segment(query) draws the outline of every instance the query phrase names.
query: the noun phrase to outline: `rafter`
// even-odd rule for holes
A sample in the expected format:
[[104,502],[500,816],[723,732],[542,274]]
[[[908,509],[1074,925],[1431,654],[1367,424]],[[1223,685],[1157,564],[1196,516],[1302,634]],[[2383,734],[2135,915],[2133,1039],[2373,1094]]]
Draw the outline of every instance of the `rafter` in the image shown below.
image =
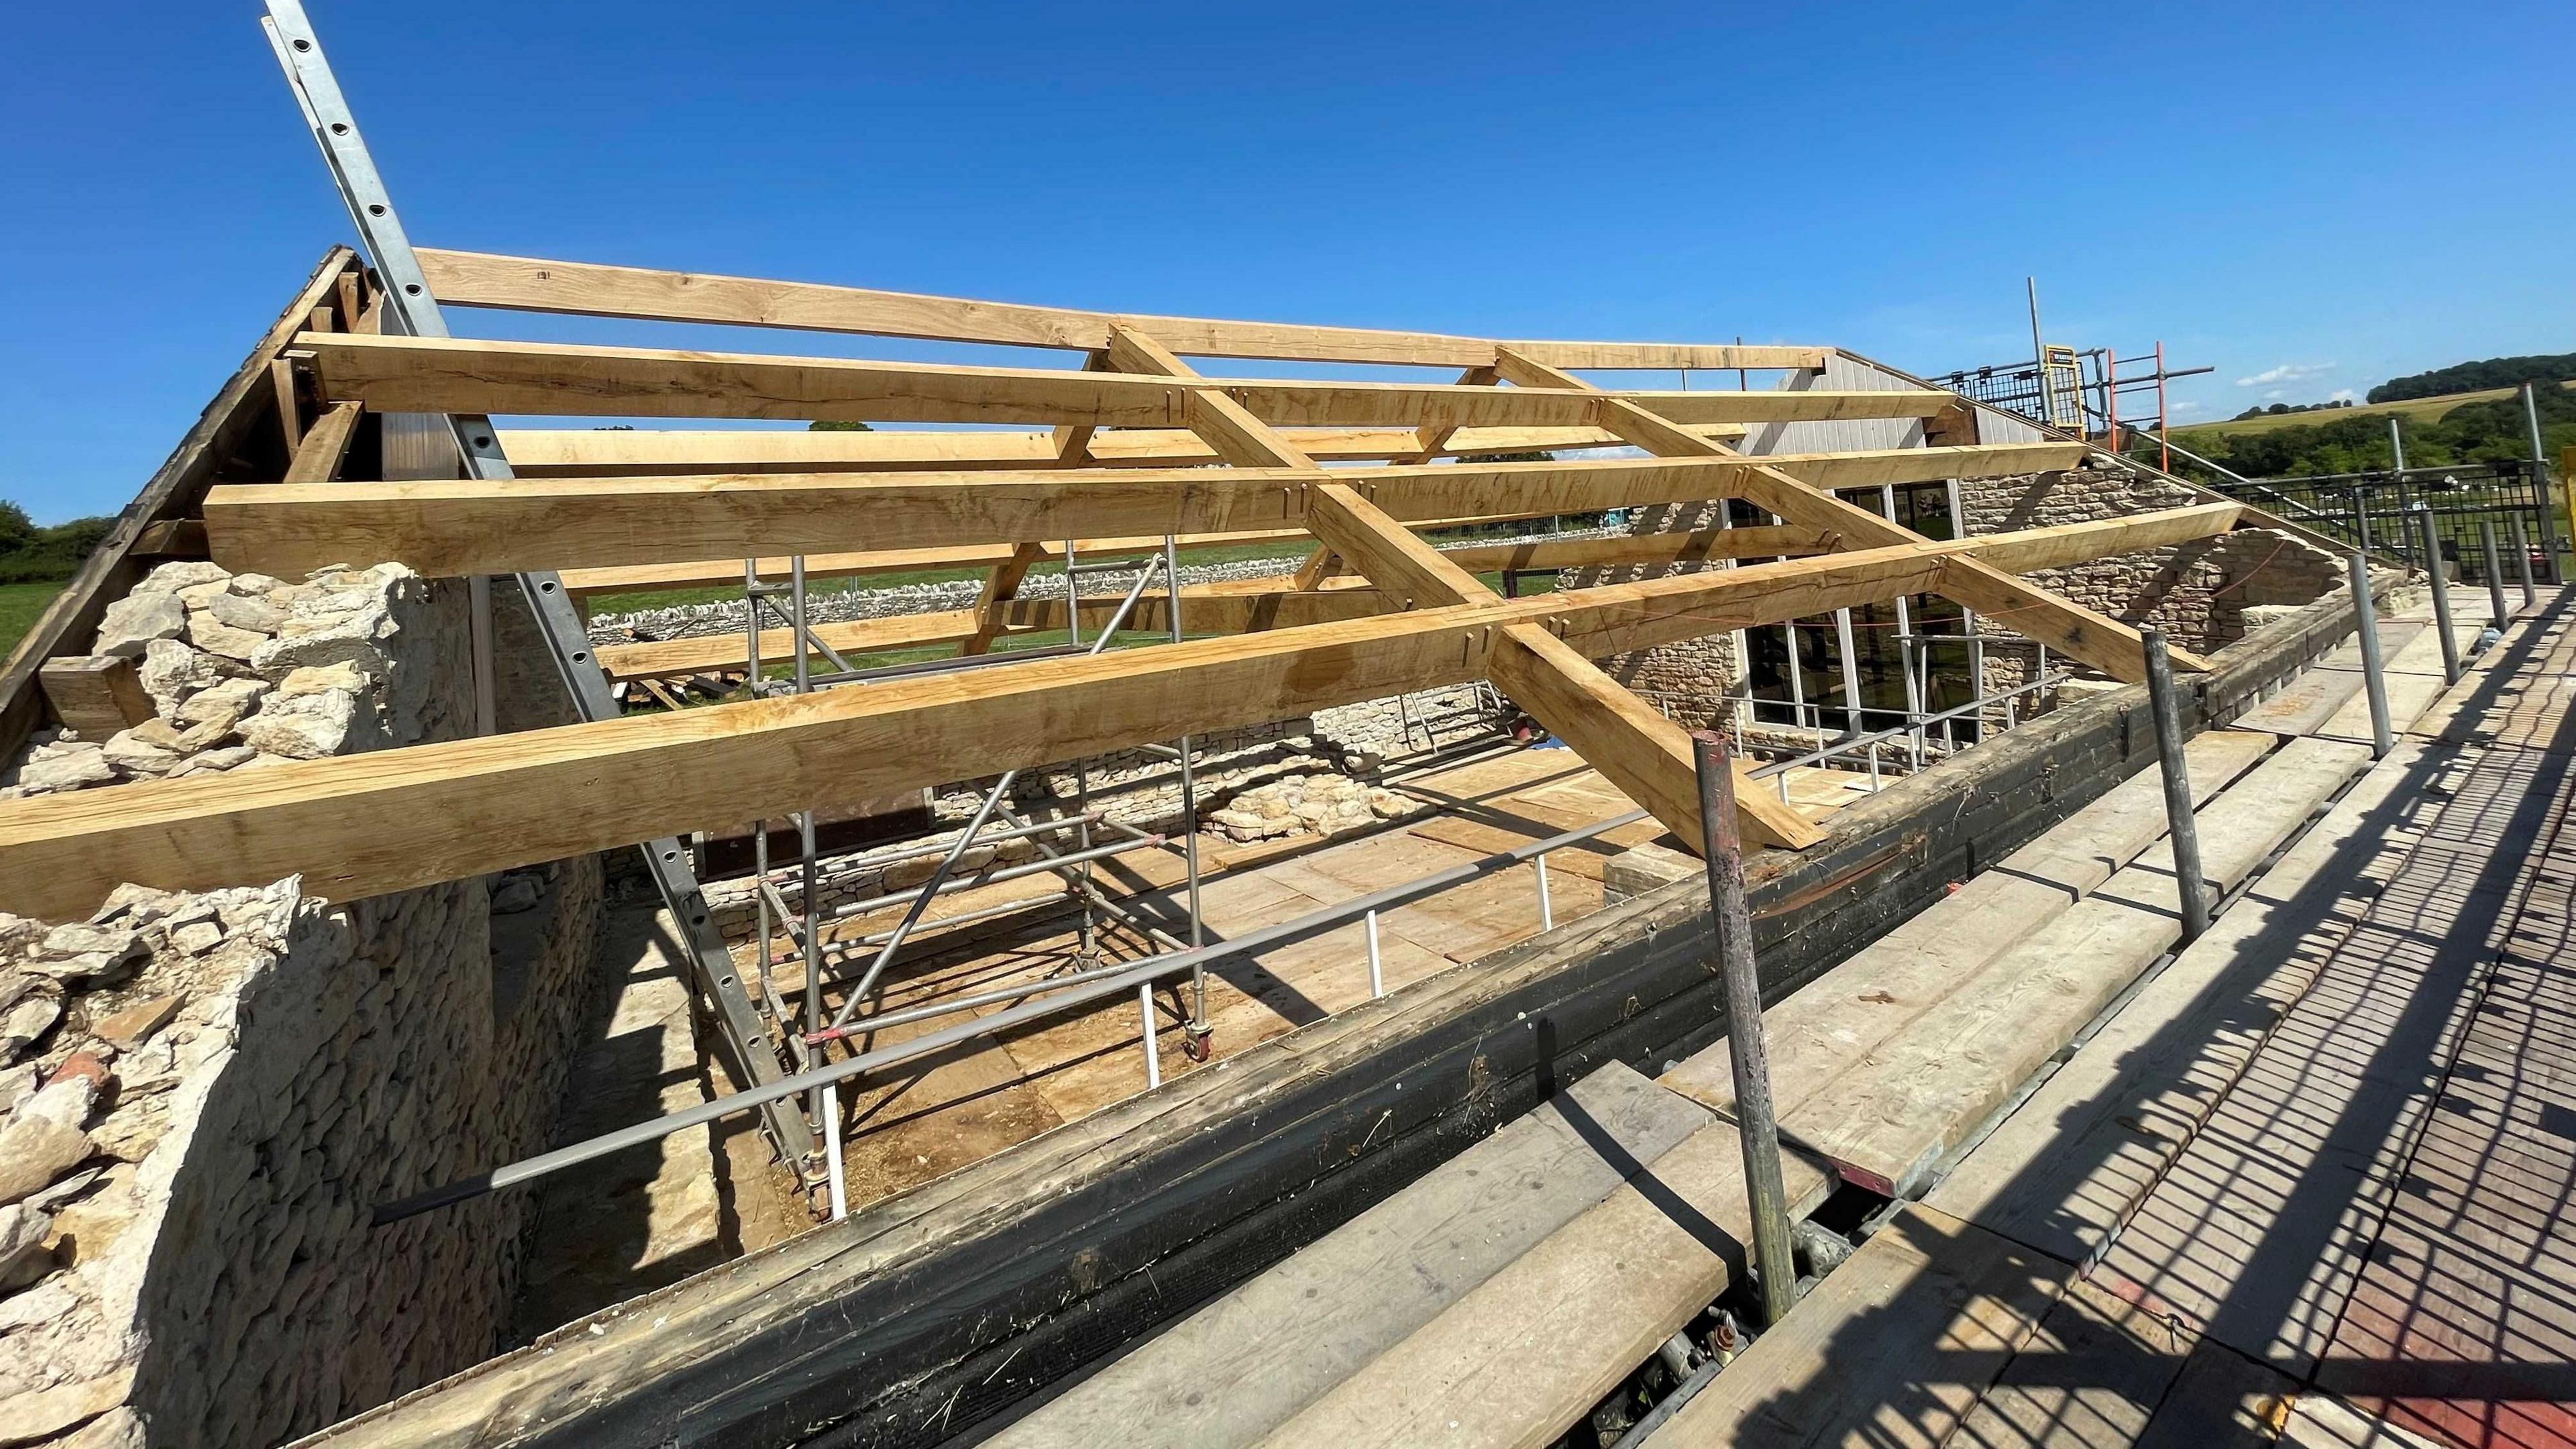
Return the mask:
[[[1012,345],[1087,349],[1105,346],[1113,326],[1124,325],[1161,339],[1184,355],[1416,365],[1472,366],[1492,362],[1495,341],[1389,330],[1095,312],[824,285],[422,249],[418,257],[434,292],[450,305],[829,331]],[[1819,369],[1830,350],[1820,347],[1525,341],[1511,344],[1525,353],[1567,367],[1664,369],[1687,368]]]
[[[1094,535],[1192,535],[1302,526],[1315,469],[1242,467],[1227,469],[1042,470],[998,473],[776,474],[659,478],[229,486],[210,491],[204,510],[217,562],[282,575],[360,556],[402,559],[426,574],[500,573],[520,568],[582,568],[844,550],[860,540],[885,548],[1052,541]],[[1800,455],[1767,460],[1641,458],[1332,469],[1330,475],[1406,521],[1487,516],[1539,516],[1724,495],[1785,467],[1820,486],[1857,486],[2065,465],[2081,455],[2081,445],[2049,443]]]
[[[1065,370],[960,366],[542,343],[307,333],[295,345],[310,353],[325,400],[363,402],[375,411],[572,416],[646,416],[1165,427],[1181,424],[1190,389],[1167,377]],[[1596,400],[1584,393],[1417,383],[1215,379],[1222,390],[1268,424],[1590,426]],[[1954,403],[1946,392],[1682,392],[1628,393],[1676,422],[1768,422],[1928,416]]]
[[[1507,626],[1537,624],[1590,659],[1927,591],[1956,559],[2025,541],[2011,534],[1841,553],[1520,599],[1429,609],[996,669],[277,765],[271,768],[0,802],[0,910],[50,919],[80,919],[121,881],[188,890],[303,873],[309,892],[341,901],[568,856],[668,833],[880,798],[900,791],[1484,677]],[[2097,554],[2126,552],[2121,520],[2091,536]],[[653,779],[653,790],[615,788],[631,779]]]

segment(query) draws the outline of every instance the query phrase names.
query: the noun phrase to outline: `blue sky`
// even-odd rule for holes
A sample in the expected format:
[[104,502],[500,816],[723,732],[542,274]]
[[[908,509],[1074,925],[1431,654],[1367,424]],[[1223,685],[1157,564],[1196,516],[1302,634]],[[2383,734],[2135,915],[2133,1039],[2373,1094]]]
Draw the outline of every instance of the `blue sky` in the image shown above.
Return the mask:
[[[2053,341],[2144,348],[2220,369],[2177,394],[2208,419],[2268,398],[2302,402],[2476,355],[2576,350],[2576,150],[2563,61],[2576,47],[2576,7],[2559,4],[2067,6],[1778,5],[945,6],[311,1],[315,19],[416,238],[439,245],[1089,306],[1517,335],[1834,343],[1922,371],[2028,355],[2021,278],[2037,273]],[[244,0],[34,7],[10,20],[15,65],[0,98],[1,493],[45,521],[122,506],[346,224]],[[646,341],[642,329],[459,313],[459,331]],[[730,346],[709,330],[657,329],[658,338]]]

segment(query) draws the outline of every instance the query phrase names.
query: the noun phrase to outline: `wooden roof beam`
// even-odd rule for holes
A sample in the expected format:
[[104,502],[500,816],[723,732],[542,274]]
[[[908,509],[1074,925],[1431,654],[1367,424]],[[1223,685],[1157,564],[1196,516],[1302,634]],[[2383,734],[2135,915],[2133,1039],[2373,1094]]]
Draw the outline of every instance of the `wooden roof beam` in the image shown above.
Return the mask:
[[[192,891],[303,874],[309,893],[345,900],[549,860],[671,833],[875,799],[899,791],[1295,715],[1324,707],[1483,677],[1505,625],[1538,623],[1590,658],[1929,591],[1953,557],[2015,543],[2009,535],[1851,552],[1475,605],[1431,609],[974,672],[462,740],[215,775],[0,802],[0,909],[47,919],[81,919],[123,881]],[[2105,530],[2097,546],[2119,553],[2124,535]]]
[[[910,430],[845,431],[613,429],[503,429],[499,439],[519,477],[785,471],[1033,468],[1060,463],[1056,437],[1049,433],[988,430],[961,432]],[[1499,453],[1625,447],[1625,439],[1593,427],[1506,427],[1449,429],[1444,443],[1425,457],[1420,428],[1283,428],[1283,435],[1309,456],[1325,462],[1383,461],[1416,462]],[[1093,433],[1083,466],[1190,466],[1222,461],[1202,439],[1184,429],[1124,429]],[[1741,438],[1748,428],[1740,423],[1693,424],[1691,431],[1722,442]]]
[[[1122,373],[942,365],[523,342],[307,333],[295,345],[311,353],[325,400],[362,402],[374,411],[575,416],[648,416],[1160,427],[1181,425],[1190,388],[1172,378]],[[1592,426],[1595,398],[1575,391],[1387,382],[1210,379],[1265,423],[1323,425]],[[1954,403],[1945,392],[1650,391],[1628,393],[1677,423],[1745,423],[1926,416]]]
[[[448,305],[836,332],[1035,347],[1092,349],[1106,346],[1112,327],[1122,325],[1156,337],[1183,355],[1459,367],[1491,364],[1495,341],[1404,331],[1085,311],[828,285],[523,258],[425,248],[417,253],[433,292]],[[1523,341],[1512,346],[1560,366],[1621,369],[1730,368],[1816,370],[1831,350],[1822,347]]]
[[[293,576],[329,563],[391,559],[433,576],[606,567],[785,553],[839,553],[862,541],[884,548],[1059,541],[1068,537],[1194,535],[1303,527],[1314,472],[1299,468],[792,475],[232,486],[210,491],[204,509],[214,559],[226,567]],[[1728,495],[1758,475],[1788,468],[1821,487],[1855,486],[2058,466],[2082,455],[2080,444],[2048,443],[1781,456],[1758,464],[1740,457],[1404,466],[1327,470],[1404,521],[1563,513]]]

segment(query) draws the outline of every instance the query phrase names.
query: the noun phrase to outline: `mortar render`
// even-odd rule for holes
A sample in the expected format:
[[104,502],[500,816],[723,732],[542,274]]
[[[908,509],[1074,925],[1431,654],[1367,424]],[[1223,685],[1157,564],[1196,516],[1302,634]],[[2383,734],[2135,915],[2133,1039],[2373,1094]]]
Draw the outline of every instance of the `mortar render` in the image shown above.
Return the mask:
[[[375,1205],[545,1148],[593,975],[602,878],[596,857],[340,904],[304,896],[296,880],[195,894],[123,887],[88,922],[45,923],[0,916],[0,1112],[0,1295],[0,1429],[6,1442],[121,1445],[266,1445],[328,1424],[482,1360],[502,1346],[520,1271],[530,1197],[507,1191],[379,1229]],[[465,586],[428,583],[401,566],[326,570],[299,585],[184,563],[157,570],[103,627],[99,651],[142,648],[159,720],[197,733],[158,754],[57,737],[37,746],[57,759],[97,752],[125,776],[256,768],[274,744],[340,754],[470,733],[473,701]],[[46,790],[111,785],[38,771]]]

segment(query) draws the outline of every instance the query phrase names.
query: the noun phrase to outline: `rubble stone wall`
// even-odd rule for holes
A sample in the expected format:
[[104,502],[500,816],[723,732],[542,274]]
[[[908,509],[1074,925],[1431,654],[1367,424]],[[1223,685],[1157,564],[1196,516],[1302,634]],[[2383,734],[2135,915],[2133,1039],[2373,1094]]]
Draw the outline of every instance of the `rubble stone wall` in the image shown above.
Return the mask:
[[[2031,573],[2031,581],[2133,626],[2162,628],[2175,646],[2204,654],[2238,641],[2278,610],[2303,606],[2344,585],[2344,564],[2338,557],[2288,532],[2258,528]],[[2202,503],[2207,499],[2168,479],[2114,468],[2090,468],[1963,483],[1962,508],[1971,536],[2068,524]],[[2037,646],[2014,638],[1986,646],[1984,682],[1990,694],[2026,682],[2037,666]],[[1990,623],[2009,629],[2009,619]]]
[[[582,859],[347,903],[304,897],[295,881],[195,894],[123,887],[85,923],[41,923],[0,915],[0,1423],[11,1442],[93,1445],[264,1445],[329,1423],[490,1356],[508,1325],[530,1199],[504,1191],[378,1228],[376,1206],[543,1149],[571,1057],[569,1039],[588,1001],[601,887],[596,859]],[[445,738],[471,730],[472,695],[463,586],[430,585],[401,567],[327,571],[300,585],[184,564],[165,566],[108,613],[97,650],[141,658],[157,719],[102,741],[46,738],[0,784],[38,794]]]
[[[2079,603],[2134,625],[2162,627],[2178,646],[2204,653],[2243,638],[2272,609],[2305,605],[2342,585],[2341,560],[2291,534],[2251,528],[2224,536],[2035,572],[2029,578]],[[2185,486],[2147,473],[2107,466],[1963,482],[1960,503],[1969,535],[2048,527],[2193,505],[2207,500]],[[1736,636],[1719,633],[1602,660],[1604,669],[1676,720],[1692,728],[1732,722],[1723,697],[1744,683]],[[1641,508],[1629,520],[1632,535],[1718,527],[1718,504],[1708,502]],[[1987,690],[2006,689],[2031,677],[2037,650],[2025,641],[1999,638],[1985,649]],[[1568,572],[1565,587],[1578,588],[1723,565],[1631,565]],[[1892,621],[1858,611],[1855,619],[1875,625]],[[1991,620],[1987,628],[2009,628],[2009,620]]]
[[[1599,661],[1604,671],[1686,728],[1735,727],[1735,713],[1724,697],[1741,691],[1745,675],[1735,634],[1722,633],[1611,656]],[[1630,535],[1695,531],[1721,527],[1721,501],[1656,505],[1632,511],[1626,532]],[[1563,588],[1583,588],[1717,568],[1724,564],[1598,566],[1566,572]]]

